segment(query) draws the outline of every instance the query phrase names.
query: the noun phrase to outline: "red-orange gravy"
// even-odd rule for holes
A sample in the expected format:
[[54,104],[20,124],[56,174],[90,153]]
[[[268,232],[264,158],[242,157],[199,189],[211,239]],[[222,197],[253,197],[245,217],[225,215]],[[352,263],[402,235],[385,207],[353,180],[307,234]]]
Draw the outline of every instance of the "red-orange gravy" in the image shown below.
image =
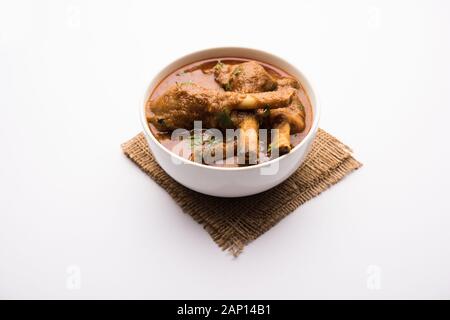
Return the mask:
[[[214,74],[206,71],[214,67],[219,61],[225,64],[239,64],[250,60],[250,59],[234,57],[217,57],[192,63],[182,67],[174,71],[167,76],[154,88],[149,97],[146,104],[146,109],[147,119],[151,116],[149,109],[149,102],[157,98],[173,85],[177,83],[189,82],[190,81],[206,88],[224,91],[224,89],[215,81]],[[298,96],[305,110],[305,128],[302,132],[291,135],[291,143],[294,147],[300,143],[306,136],[311,128],[313,117],[313,113],[311,104],[306,92],[302,85],[298,91]],[[154,135],[163,146],[170,150],[179,142],[170,140],[170,133],[158,131],[153,125],[149,123],[149,127]],[[283,70],[267,63],[255,60],[261,65],[274,77],[277,78],[292,76]]]

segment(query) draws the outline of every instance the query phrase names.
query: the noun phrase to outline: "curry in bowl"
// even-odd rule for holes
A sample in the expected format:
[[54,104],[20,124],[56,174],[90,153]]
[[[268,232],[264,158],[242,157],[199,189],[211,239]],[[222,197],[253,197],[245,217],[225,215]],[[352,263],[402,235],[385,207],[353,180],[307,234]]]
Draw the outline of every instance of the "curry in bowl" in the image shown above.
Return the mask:
[[246,166],[266,162],[279,156],[288,153],[305,138],[311,128],[313,117],[311,103],[301,83],[295,78],[275,66],[259,61],[230,57],[222,57],[199,61],[175,70],[163,79],[150,94],[145,107],[146,118],[152,133],[164,147],[175,153],[193,161],[209,165],[227,167]]

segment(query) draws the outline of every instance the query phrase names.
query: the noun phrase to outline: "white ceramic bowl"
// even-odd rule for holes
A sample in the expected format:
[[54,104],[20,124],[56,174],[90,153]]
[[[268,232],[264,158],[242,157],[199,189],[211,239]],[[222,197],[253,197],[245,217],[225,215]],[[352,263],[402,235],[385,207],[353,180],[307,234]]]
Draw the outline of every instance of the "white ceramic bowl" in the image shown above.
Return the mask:
[[[227,197],[237,197],[255,194],[265,191],[279,184],[289,177],[303,162],[317,133],[320,111],[316,96],[307,78],[296,68],[285,60],[271,54],[258,50],[239,47],[225,47],[204,50],[189,54],[174,61],[157,74],[151,82],[144,97],[144,101],[140,109],[140,117],[149,146],[158,164],[174,179],[183,185],[195,191],[214,196]],[[309,132],[302,142],[292,149],[290,153],[262,164],[244,167],[228,168],[209,166],[187,160],[173,153],[161,145],[151,132],[146,120],[145,109],[145,104],[150,94],[163,78],[175,70],[185,65],[205,59],[230,56],[247,58],[262,61],[278,67],[300,80],[310,99],[313,110],[313,123]]]

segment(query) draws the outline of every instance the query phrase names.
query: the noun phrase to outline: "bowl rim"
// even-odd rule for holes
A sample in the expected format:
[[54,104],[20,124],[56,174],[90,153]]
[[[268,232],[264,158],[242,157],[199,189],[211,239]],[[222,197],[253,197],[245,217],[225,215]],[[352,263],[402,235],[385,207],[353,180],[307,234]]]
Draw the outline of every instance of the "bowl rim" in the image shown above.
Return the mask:
[[[150,138],[156,145],[170,156],[174,157],[184,165],[193,165],[207,170],[226,171],[238,171],[253,170],[265,167],[281,161],[299,150],[303,145],[307,143],[315,136],[321,114],[321,108],[316,94],[311,83],[310,77],[308,77],[296,67],[286,60],[274,54],[259,49],[240,47],[212,47],[199,50],[185,54],[173,60],[159,71],[152,79],[147,87],[143,100],[139,107],[140,119],[146,136]],[[224,167],[212,166],[199,163],[186,159],[165,148],[156,138],[151,131],[146,118],[146,104],[153,84],[157,78],[160,78],[162,73],[171,66],[182,60],[188,59],[189,57],[194,56],[211,51],[229,51],[231,50],[248,51],[257,54],[261,54],[281,61],[290,68],[294,70],[303,77],[301,84],[307,86],[306,91],[310,100],[313,100],[313,122],[309,131],[302,141],[298,144],[288,153],[266,162],[254,165],[239,167]],[[174,70],[168,72],[162,76],[166,76]],[[187,64],[197,62],[192,61]],[[285,69],[275,65],[283,70]]]

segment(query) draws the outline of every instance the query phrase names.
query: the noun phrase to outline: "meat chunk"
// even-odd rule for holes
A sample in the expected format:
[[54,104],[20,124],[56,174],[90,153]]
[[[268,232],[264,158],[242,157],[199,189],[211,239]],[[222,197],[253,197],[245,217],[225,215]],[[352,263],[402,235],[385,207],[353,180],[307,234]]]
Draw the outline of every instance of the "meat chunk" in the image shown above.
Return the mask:
[[[219,63],[215,66],[214,71],[216,81],[227,90],[242,92],[263,92],[278,89],[288,88],[299,89],[300,85],[298,81],[291,77],[274,78],[258,63],[254,61],[250,61],[239,64],[230,65]],[[304,120],[305,116],[303,107],[296,94],[291,103],[288,107],[273,110],[273,105],[269,104],[265,107],[270,109],[268,120],[274,129],[278,129],[277,135],[272,142],[272,148],[277,148],[280,154],[288,153],[291,149],[290,140],[290,135],[304,130],[305,125]],[[245,125],[253,124],[253,131],[258,131],[259,125],[258,117],[264,116],[265,112],[258,111],[256,112],[239,112],[240,119],[246,118]],[[241,142],[246,144],[246,148],[251,151],[252,147],[248,143],[251,137],[245,135],[253,132],[247,129],[241,131],[242,140]]]
[[245,93],[271,91],[275,90],[277,86],[276,80],[258,63],[254,61],[250,61],[239,64],[230,65],[219,63],[215,66],[214,71],[216,81],[227,91],[233,91]]
[[290,105],[285,108],[270,110],[269,119],[272,129],[278,129],[278,133],[271,143],[272,149],[278,148],[279,154],[289,153],[291,149],[290,135],[303,131],[305,127],[305,113],[304,108],[297,95],[296,95]]
[[259,122],[254,112],[233,111],[231,114],[231,118],[236,127],[238,127],[240,131],[239,133],[237,146],[238,156],[242,154],[245,158],[246,163],[256,164],[257,160],[259,151],[258,135],[259,127]]
[[298,89],[300,88],[300,83],[296,79],[289,77],[282,77],[284,78],[277,79],[277,87],[286,87],[286,86]]
[[[276,80],[258,63],[254,61],[250,61],[239,64],[231,65],[219,63],[215,66],[214,71],[215,79],[225,90],[230,91],[246,93],[253,92],[262,92],[273,91],[277,86]],[[255,112],[247,112],[234,111],[231,115],[240,130],[238,145],[241,152],[245,152],[245,156],[248,161],[256,161],[259,150],[258,136],[259,124],[259,120]]]
[[194,120],[201,120],[205,126],[212,128],[222,128],[219,116],[232,110],[254,110],[269,105],[273,108],[279,108],[288,106],[291,102],[296,93],[294,89],[289,87],[284,87],[277,91],[250,93],[226,92],[208,89],[203,88],[193,83],[185,83],[175,85],[170,88],[155,100],[149,102],[149,107],[150,115],[149,120],[158,130],[163,131],[174,130],[178,128],[192,129]]
[[279,122],[289,122],[291,130],[291,134],[298,133],[303,131],[305,127],[305,113],[304,108],[300,101],[298,97],[296,96],[288,107],[284,108],[276,109],[270,111],[270,115],[269,117],[272,124]]

